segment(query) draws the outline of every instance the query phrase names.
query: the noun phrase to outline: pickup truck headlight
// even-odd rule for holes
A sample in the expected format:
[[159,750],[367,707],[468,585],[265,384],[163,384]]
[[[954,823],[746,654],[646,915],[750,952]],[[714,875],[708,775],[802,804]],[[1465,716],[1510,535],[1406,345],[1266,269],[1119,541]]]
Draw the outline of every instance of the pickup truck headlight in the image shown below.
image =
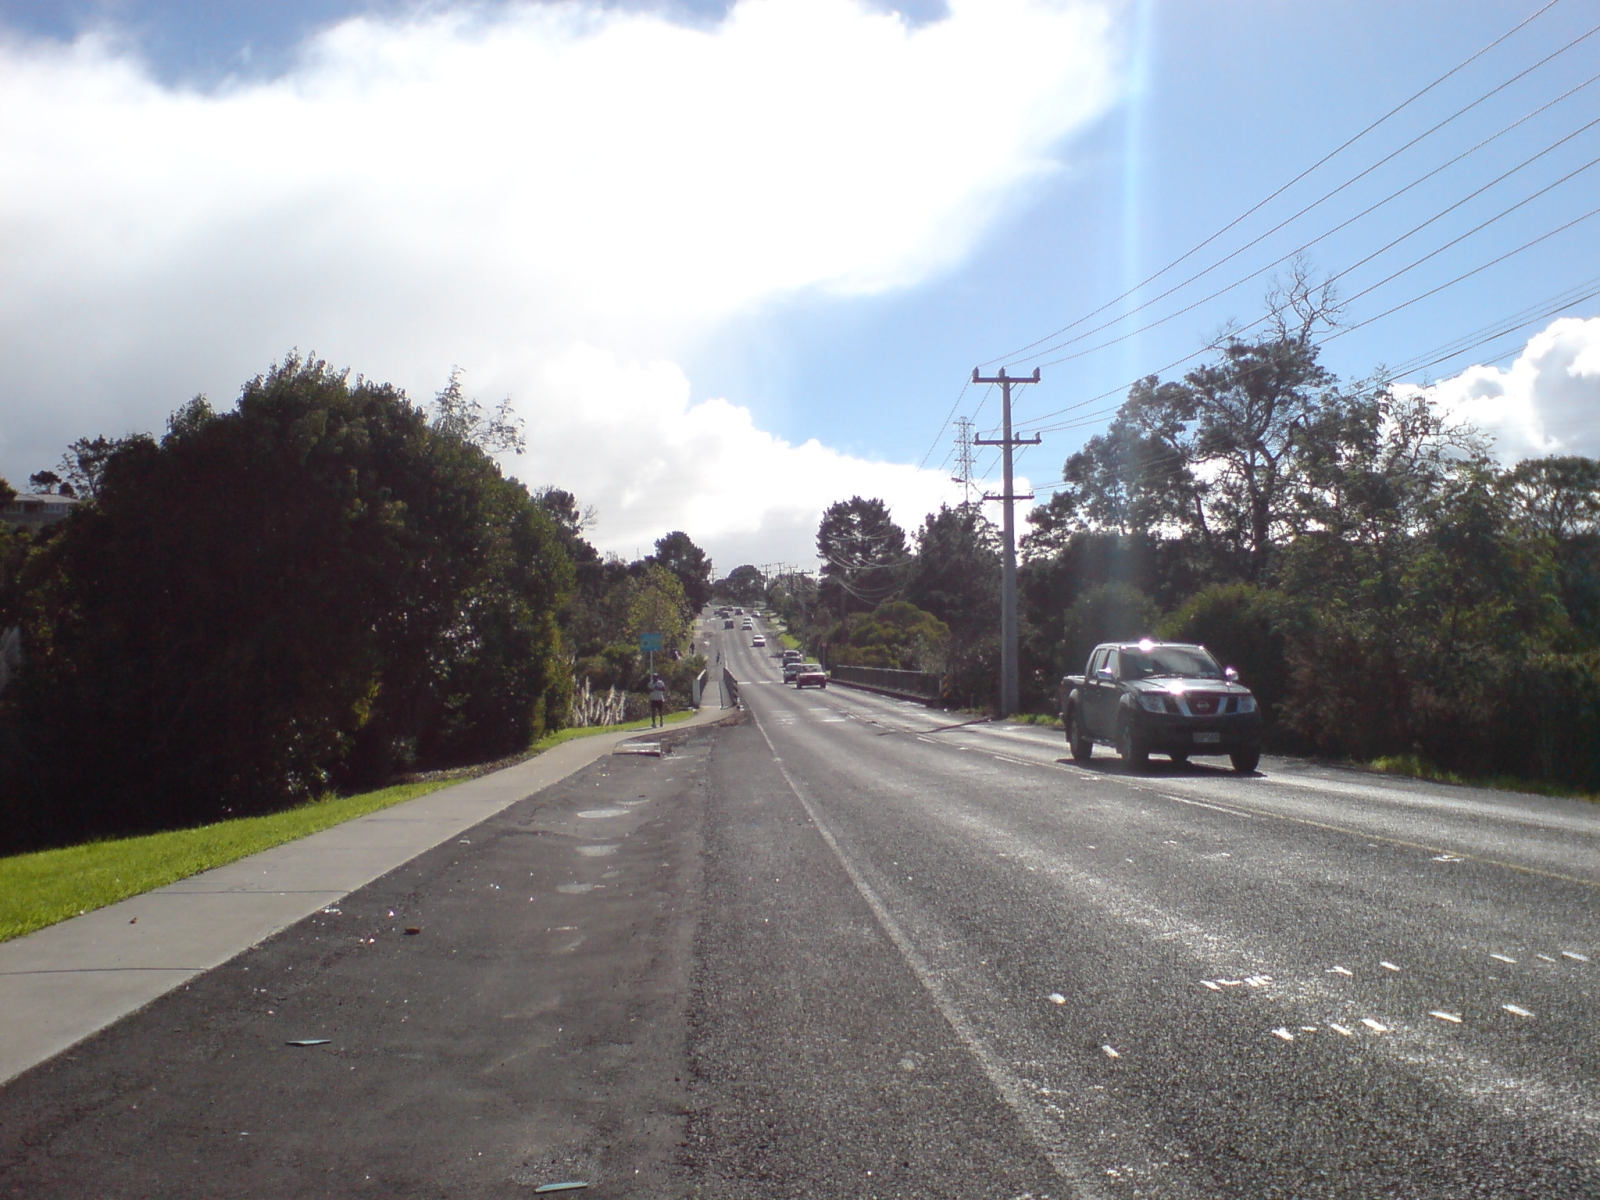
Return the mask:
[[1156,713],[1164,713],[1168,711],[1166,696],[1158,694],[1148,694],[1139,696],[1139,703],[1144,710]]
[[1257,703],[1253,695],[1246,695],[1238,698],[1236,711],[1241,714],[1255,712],[1257,708]]

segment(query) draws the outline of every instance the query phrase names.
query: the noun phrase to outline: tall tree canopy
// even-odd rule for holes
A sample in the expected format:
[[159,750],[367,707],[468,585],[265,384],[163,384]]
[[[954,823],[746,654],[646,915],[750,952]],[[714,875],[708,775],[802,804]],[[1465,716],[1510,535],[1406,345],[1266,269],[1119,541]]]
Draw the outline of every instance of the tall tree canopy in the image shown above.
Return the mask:
[[655,553],[648,561],[657,563],[675,576],[682,587],[689,614],[698,613],[710,598],[712,590],[711,576],[712,565],[705,552],[683,531],[671,531],[655,542]]
[[858,496],[831,505],[823,515],[817,535],[817,552],[822,561],[821,602],[842,617],[852,612],[870,612],[899,590],[909,558],[904,531],[892,521],[886,503],[880,499],[863,499]]
[[544,727],[564,721],[571,688],[554,616],[573,579],[553,521],[462,431],[436,420],[392,388],[350,378],[318,361],[292,357],[245,387],[235,411],[218,414],[199,398],[175,414],[163,439],[129,439],[101,462],[94,497],[28,558],[21,609],[28,668],[0,700],[0,797],[12,841],[182,824],[280,807],[344,781],[380,780],[412,761],[456,761],[519,749]]

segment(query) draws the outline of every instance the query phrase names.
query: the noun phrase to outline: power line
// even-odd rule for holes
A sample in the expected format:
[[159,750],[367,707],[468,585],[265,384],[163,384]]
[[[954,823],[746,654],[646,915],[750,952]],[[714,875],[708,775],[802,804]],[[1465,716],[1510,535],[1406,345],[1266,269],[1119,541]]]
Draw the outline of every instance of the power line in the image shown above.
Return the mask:
[[1007,354],[985,361],[980,367],[1015,359],[1026,351],[1052,339],[1118,304],[1176,267],[1232,229],[1371,132],[1554,7],[1562,0],[1549,0],[1542,7],[1481,49],[1441,75],[1336,147],[1263,199],[1156,272],[1120,295],[1065,326]]
[[[1451,159],[1271,262],[1241,277],[1224,287],[1157,320],[1079,352],[1042,365],[1055,365],[1100,350],[1152,329],[1217,298],[1300,254],[1470,156],[1580,90],[1600,80],[1597,74]],[[1029,361],[1073,344],[1121,323],[1134,314],[1160,302],[1256,245],[1361,176],[1356,177],[1208,267],[1169,289],[1110,320],[1038,352],[1013,361]],[[1456,207],[1536,161],[1600,122],[1598,117],[1523,161],[1432,219],[1436,220]],[[1369,171],[1386,162],[1387,158],[1372,166]],[[1597,25],[1586,37],[1600,30]]]

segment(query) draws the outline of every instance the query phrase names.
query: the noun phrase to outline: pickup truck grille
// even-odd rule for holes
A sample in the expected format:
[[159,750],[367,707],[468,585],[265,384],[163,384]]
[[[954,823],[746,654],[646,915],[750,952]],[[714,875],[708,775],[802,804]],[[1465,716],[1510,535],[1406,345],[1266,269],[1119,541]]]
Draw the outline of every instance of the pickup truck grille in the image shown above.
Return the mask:
[[1207,693],[1188,693],[1185,698],[1189,709],[1192,714],[1198,716],[1213,716],[1224,712],[1227,699],[1222,695]]

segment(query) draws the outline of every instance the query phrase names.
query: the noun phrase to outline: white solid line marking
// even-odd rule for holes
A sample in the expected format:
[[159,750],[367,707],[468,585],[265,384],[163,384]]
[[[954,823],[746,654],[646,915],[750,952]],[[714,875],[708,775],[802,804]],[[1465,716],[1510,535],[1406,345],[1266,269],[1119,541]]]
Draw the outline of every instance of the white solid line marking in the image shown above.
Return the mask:
[[1354,1032],[1348,1028],[1339,1024],[1334,1023],[1330,1023],[1330,1028],[1336,1032],[1347,1037],[1354,1037]]
[[1506,1011],[1518,1016],[1529,1017],[1533,1017],[1534,1013],[1517,1005],[1511,1004],[1503,1004],[1501,1007]]
[[1104,1044],[1101,1048],[1108,1057],[1113,1059],[1117,1059],[1121,1057],[1118,1051],[1108,1044]]
[[1429,1015],[1446,1022],[1458,1024],[1462,1024],[1462,1018],[1459,1014],[1454,1014],[1440,1010],[1430,1010]]
[[[798,801],[883,930],[930,996],[940,1013],[1006,1104],[1011,1108],[1064,1183],[1081,1200],[1099,1200],[1105,1193],[1087,1183],[1089,1172],[1061,1145],[1059,1133],[1053,1122],[1040,1111],[1024,1085],[982,1039],[954,1002],[943,982],[892,915],[884,901],[844,852],[838,840],[781,761],[778,768]],[[758,714],[753,714],[762,736],[776,756],[776,750]]]
[[1582,962],[1589,962],[1588,956],[1575,952],[1565,950],[1561,952],[1562,956],[1575,961]]
[[1515,964],[1518,960],[1498,953],[1490,953],[1488,957],[1509,964]]
[[1271,1031],[1273,1034],[1285,1041],[1291,1042],[1295,1040],[1295,1035],[1282,1026]]
[[1381,1023],[1370,1018],[1362,1018],[1362,1023],[1375,1032],[1380,1033],[1388,1032],[1389,1028]]
[[1380,962],[1380,966],[1385,969],[1396,972],[1400,971],[1401,968],[1391,962],[1385,960]]
[[1353,976],[1353,972],[1341,966],[1336,965],[1325,970],[1325,973],[1334,973],[1346,976]]

